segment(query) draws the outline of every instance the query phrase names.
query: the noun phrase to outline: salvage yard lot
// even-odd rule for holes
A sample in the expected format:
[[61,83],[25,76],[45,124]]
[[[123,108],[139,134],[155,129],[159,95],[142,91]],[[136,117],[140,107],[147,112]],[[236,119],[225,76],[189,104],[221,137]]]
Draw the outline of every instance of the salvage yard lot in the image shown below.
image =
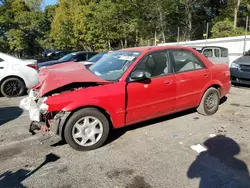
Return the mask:
[[[205,117],[192,110],[183,113],[179,113],[111,132],[108,142],[102,148],[87,152],[79,152],[62,143],[56,144],[56,140],[45,135],[39,134],[31,136],[28,131],[29,122],[28,112],[23,112],[18,107],[21,98],[9,99],[0,97],[0,187],[59,187],[63,188],[78,187],[121,187],[136,188],[143,187],[147,188],[162,187],[177,187],[204,188],[203,183],[212,183],[214,187],[220,185],[222,178],[229,185],[233,176],[249,176],[246,165],[250,168],[250,93],[250,89],[233,87],[217,113],[213,116]],[[223,163],[224,159],[216,163],[216,159],[221,159],[222,154],[209,156],[209,160],[198,161],[202,156],[190,148],[194,145],[202,144],[213,135],[224,135],[228,138],[234,140],[235,144],[229,144],[227,151],[233,150],[227,153],[227,162]],[[220,146],[215,140],[213,147]],[[203,168],[203,171],[195,170]]]

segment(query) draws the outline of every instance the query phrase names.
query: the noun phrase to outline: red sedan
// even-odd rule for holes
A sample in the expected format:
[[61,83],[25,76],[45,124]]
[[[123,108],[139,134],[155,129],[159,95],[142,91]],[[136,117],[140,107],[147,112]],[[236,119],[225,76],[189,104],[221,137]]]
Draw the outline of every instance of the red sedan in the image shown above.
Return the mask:
[[42,126],[53,131],[65,140],[72,147],[77,150],[88,150],[95,149],[103,145],[108,136],[111,128],[119,128],[147,120],[185,110],[193,108],[197,108],[198,112],[205,115],[212,115],[218,110],[220,99],[226,95],[229,91],[231,86],[230,79],[230,72],[227,65],[219,64],[214,64],[198,52],[192,49],[184,47],[166,47],[147,47],[124,49],[108,53],[98,62],[87,70],[83,65],[72,62],[53,66],[40,72],[40,83],[32,89],[28,97],[21,102],[21,106],[29,111],[32,122],[31,127],[31,131]]

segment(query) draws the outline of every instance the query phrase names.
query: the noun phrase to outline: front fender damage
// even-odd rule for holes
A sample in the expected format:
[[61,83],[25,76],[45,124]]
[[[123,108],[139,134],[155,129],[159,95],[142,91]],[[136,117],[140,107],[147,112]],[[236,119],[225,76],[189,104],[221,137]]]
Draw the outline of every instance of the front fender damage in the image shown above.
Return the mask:
[[[55,97],[53,96],[58,97],[62,94],[68,93],[69,92],[73,92],[81,90],[83,90],[86,88],[99,86],[99,84],[90,82],[92,83],[72,83],[64,86],[60,88],[55,89],[52,91],[41,97],[40,96],[39,90],[31,89],[29,93],[28,97],[24,98],[20,103],[20,108],[21,108],[28,111],[29,113],[30,120],[32,121],[29,127],[29,132],[30,132],[35,135],[35,131],[40,130],[47,132],[50,131],[56,134],[61,136],[63,127],[70,113],[63,110],[63,106],[60,106],[60,104],[58,104],[57,108],[50,108],[50,104],[48,99],[52,100]],[[57,101],[55,98],[55,102]],[[47,103],[45,102],[48,101]]]

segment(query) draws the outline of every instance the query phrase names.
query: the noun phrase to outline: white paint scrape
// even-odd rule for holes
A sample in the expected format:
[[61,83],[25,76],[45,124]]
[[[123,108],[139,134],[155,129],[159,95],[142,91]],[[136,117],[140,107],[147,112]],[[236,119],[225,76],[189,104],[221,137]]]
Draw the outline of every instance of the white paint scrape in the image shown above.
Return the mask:
[[191,150],[192,149],[198,153],[200,153],[208,150],[203,146],[200,144],[195,145],[191,146]]

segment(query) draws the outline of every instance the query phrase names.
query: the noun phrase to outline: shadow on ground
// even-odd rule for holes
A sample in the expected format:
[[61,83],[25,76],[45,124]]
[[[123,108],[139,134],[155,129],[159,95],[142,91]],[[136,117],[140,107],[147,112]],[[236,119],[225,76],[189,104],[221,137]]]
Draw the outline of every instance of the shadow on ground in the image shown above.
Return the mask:
[[32,171],[23,169],[20,169],[14,172],[12,171],[8,171],[2,174],[0,174],[0,187],[3,188],[15,188],[13,187],[20,188],[26,188],[23,184],[22,182],[40,169],[48,163],[57,161],[60,157],[52,153],[51,153],[47,155],[46,154],[46,158],[44,162]]
[[17,107],[0,107],[0,126],[19,117],[21,114],[22,116],[23,110],[21,108]]
[[228,187],[237,188],[250,188],[250,181],[249,172],[246,164],[242,161],[234,157],[236,155],[240,153],[240,147],[233,139],[223,136],[216,136],[205,141],[203,145],[207,147],[207,151],[205,151],[199,154],[196,159],[191,165],[187,173],[188,178],[192,179],[195,178],[200,178],[200,183],[199,188],[215,188],[220,187],[224,188]]

